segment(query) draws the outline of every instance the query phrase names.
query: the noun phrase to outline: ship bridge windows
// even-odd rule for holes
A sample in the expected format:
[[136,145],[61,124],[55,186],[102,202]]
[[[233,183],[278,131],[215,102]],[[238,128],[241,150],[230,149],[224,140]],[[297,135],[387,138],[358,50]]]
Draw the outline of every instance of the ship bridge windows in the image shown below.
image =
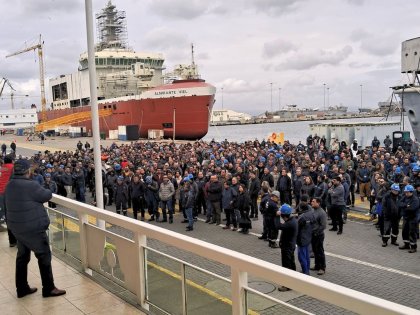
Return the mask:
[[162,123],[162,127],[166,129],[169,128],[173,128],[173,124],[171,123]]
[[60,84],[52,86],[52,91],[53,101],[62,100],[64,100],[68,98],[67,86],[67,82],[65,82]]

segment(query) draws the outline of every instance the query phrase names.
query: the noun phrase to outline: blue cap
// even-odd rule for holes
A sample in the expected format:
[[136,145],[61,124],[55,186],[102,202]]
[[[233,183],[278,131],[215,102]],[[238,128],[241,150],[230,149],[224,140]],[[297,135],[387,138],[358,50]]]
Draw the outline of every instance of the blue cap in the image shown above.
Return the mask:
[[52,168],[53,166],[52,165],[48,163],[46,166],[46,168]]
[[396,167],[395,172],[395,174],[401,174],[401,168],[400,167]]
[[260,157],[260,162],[263,162],[263,164],[266,160],[266,158],[264,157]]
[[117,171],[121,170],[121,165],[120,164],[116,164],[114,167],[115,170]]
[[398,191],[399,192],[400,191],[400,187],[399,184],[394,183],[394,184],[391,185],[391,190]]
[[61,164],[59,167],[59,168],[64,169],[65,167],[65,166]]
[[210,158],[211,160],[215,158],[216,157],[212,154],[211,153]]
[[411,185],[406,185],[404,188],[404,192],[414,192],[414,187]]
[[281,214],[290,215],[292,212],[292,208],[291,206],[287,204],[283,204],[280,208],[280,210]]
[[148,176],[145,178],[145,182],[148,184],[151,184],[152,182],[152,176]]
[[420,172],[420,166],[419,165],[415,165],[412,170],[414,172]]
[[118,178],[116,179],[120,180],[124,180],[124,177],[122,176],[118,176]]
[[188,178],[191,180],[194,178],[192,174],[188,174]]
[[230,162],[226,159],[225,158],[223,162],[225,163],[223,164],[228,164]]
[[46,173],[45,176],[45,178],[50,178],[51,176],[51,174],[50,173]]
[[339,156],[334,156],[334,160],[339,160]]
[[187,176],[185,177],[184,177],[183,181],[185,182],[189,182],[190,180],[191,179]]

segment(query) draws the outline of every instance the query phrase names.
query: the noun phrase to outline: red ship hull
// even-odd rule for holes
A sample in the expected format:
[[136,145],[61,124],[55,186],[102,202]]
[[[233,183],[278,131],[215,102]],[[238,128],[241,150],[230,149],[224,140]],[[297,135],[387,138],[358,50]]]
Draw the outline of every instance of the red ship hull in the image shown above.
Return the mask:
[[[109,130],[117,130],[118,126],[133,125],[139,125],[139,136],[142,138],[148,138],[148,130],[155,129],[164,131],[164,137],[173,138],[175,131],[175,139],[192,140],[200,139],[206,135],[208,131],[210,117],[214,100],[214,93],[207,95],[194,95],[170,97],[162,97],[122,100],[115,99],[105,100],[98,104],[98,109],[112,109],[112,115],[99,118],[100,132],[104,132],[108,135]],[[193,92],[195,87],[213,87],[205,83],[200,83],[194,84],[189,82],[187,83],[177,83],[158,87],[147,91],[155,94],[182,88],[189,89]],[[83,111],[90,111],[90,106],[83,106],[71,108],[47,111],[47,119],[50,120]],[[85,127],[87,132],[92,131],[92,121],[90,120],[71,125],[76,126]]]

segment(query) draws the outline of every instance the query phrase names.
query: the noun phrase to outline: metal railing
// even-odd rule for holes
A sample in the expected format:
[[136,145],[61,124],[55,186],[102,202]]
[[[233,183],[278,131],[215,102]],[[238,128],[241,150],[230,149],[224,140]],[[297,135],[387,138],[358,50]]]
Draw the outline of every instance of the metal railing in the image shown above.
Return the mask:
[[[138,304],[145,310],[162,314],[205,314],[206,307],[209,313],[260,314],[266,311],[258,301],[268,301],[273,313],[281,313],[283,309],[288,314],[311,314],[306,311],[249,287],[248,276],[264,279],[277,285],[283,285],[302,294],[360,314],[420,314],[420,311],[325,281],[283,268],[278,265],[190,237],[159,227],[129,218],[60,196],[54,195],[52,201],[76,213],[75,217],[56,209],[48,209],[51,220],[50,238],[53,248],[60,250],[80,261],[81,269],[89,275],[94,271],[104,276],[133,294]],[[225,278],[187,262],[173,257],[148,246],[147,239],[157,240],[167,245],[190,252],[203,258],[221,263],[230,269],[230,278]],[[116,227],[129,232],[130,236],[123,236],[109,228]],[[105,220],[106,228],[101,228],[96,225],[97,220]],[[173,297],[168,299],[165,289]]]

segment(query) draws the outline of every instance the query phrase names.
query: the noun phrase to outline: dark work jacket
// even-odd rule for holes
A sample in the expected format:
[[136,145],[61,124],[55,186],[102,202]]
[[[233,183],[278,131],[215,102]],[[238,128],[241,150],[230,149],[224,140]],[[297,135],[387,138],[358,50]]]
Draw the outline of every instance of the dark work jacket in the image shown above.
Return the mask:
[[240,212],[242,212],[246,213],[249,211],[250,207],[250,199],[247,191],[242,193],[239,193],[238,197],[237,195],[237,207]]
[[297,237],[298,231],[298,225],[297,220],[293,215],[289,220],[278,224],[278,229],[282,231],[281,233],[279,245],[281,249],[288,249],[294,251],[296,246]]
[[273,218],[276,216],[278,211],[279,211],[279,207],[277,203],[270,198],[267,202],[266,205],[266,211],[265,215],[268,217]]
[[290,192],[292,188],[292,184],[291,179],[288,175],[283,176],[281,174],[276,185],[276,189],[279,191],[283,191]]
[[301,191],[301,189],[303,185],[303,176],[298,176],[294,175],[292,183],[293,183],[293,190],[294,194],[299,196]]
[[208,200],[212,202],[220,201],[222,198],[222,190],[223,190],[221,182],[217,181],[218,182],[210,182],[210,184],[207,190],[208,192]]
[[35,233],[45,231],[48,229],[50,222],[48,215],[43,205],[43,204],[52,198],[52,192],[44,188],[35,181],[26,178],[22,176],[13,175],[7,186],[5,192],[5,199],[7,211],[7,220],[8,227],[13,233],[18,234]]
[[139,198],[144,199],[145,193],[145,186],[143,182],[141,181],[140,181],[137,183],[135,183],[134,181],[130,183],[129,188],[130,198],[133,199],[137,199]]
[[231,187],[226,188],[223,189],[222,198],[222,208],[225,209],[233,209],[236,202],[237,197],[237,193],[236,190]]
[[259,207],[261,214],[266,215],[267,208],[269,199],[270,199],[270,194],[268,193],[264,193],[261,198],[261,201]]
[[63,173],[60,178],[61,183],[65,186],[72,186],[73,182],[73,179],[71,174]]
[[274,187],[274,180],[273,176],[269,173],[267,174],[263,174],[261,177],[261,183],[264,183],[262,182],[266,181],[268,182],[270,187]]
[[256,179],[251,180],[249,192],[250,197],[258,197],[258,196],[260,189],[260,182],[258,178],[254,178]]
[[311,243],[312,235],[312,231],[314,226],[315,220],[314,212],[312,208],[308,206],[307,205],[306,209],[306,211],[299,214],[298,221],[298,228],[297,245],[302,247],[305,246],[309,245]]
[[401,211],[401,215],[406,219],[412,220],[417,218],[417,214],[419,210],[419,198],[418,198],[416,193],[415,193],[410,197],[408,197],[404,195],[401,199],[399,205],[399,207]]
[[119,202],[123,202],[123,203],[127,202],[129,197],[128,186],[124,183],[120,184],[116,184],[114,187],[114,199],[116,203]]
[[400,197],[399,195],[395,195],[391,192],[388,192],[384,197],[382,201],[382,212],[384,219],[385,220],[390,221],[388,220],[398,219],[399,221],[399,211],[398,204],[399,206]]

